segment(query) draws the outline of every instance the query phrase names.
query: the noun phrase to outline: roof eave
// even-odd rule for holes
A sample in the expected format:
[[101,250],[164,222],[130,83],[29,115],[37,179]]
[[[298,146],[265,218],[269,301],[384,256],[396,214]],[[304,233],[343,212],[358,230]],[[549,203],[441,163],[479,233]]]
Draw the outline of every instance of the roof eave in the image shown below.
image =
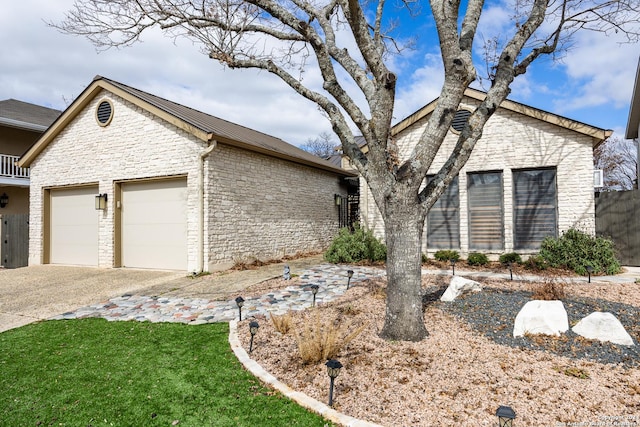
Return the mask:
[[634,139],[638,138],[638,131],[640,123],[640,58],[639,60],[637,68],[635,81],[633,90],[629,114],[627,125],[625,133],[625,138],[630,139]]
[[46,130],[47,126],[11,119],[4,117],[0,117],[0,125],[11,127],[24,130],[42,132]]
[[[534,118],[589,136],[593,138],[593,147],[596,147],[611,135],[613,131],[599,128],[564,117],[516,102],[508,100],[505,100],[499,107]],[[392,127],[392,135],[396,135],[409,127],[418,121],[426,117],[434,111],[438,100],[437,98],[424,107],[404,119]],[[463,94],[467,97],[480,101],[484,100],[486,93],[468,87]]]

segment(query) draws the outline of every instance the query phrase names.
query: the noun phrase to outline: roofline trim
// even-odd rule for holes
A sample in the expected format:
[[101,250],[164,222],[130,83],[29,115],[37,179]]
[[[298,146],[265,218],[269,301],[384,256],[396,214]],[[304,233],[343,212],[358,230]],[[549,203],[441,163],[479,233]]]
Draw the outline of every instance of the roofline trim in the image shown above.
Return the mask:
[[94,80],[58,118],[41,137],[18,161],[19,167],[29,167],[34,160],[77,115],[85,107],[104,90],[110,92],[172,124],[201,140],[207,143],[215,139],[219,142],[251,151],[282,159],[345,176],[353,176],[352,172],[327,164],[316,163],[280,152],[247,144],[237,140],[207,132],[124,90],[114,85],[107,80],[100,77]]
[[[613,133],[613,131],[599,128],[577,121],[526,105],[514,101],[504,100],[499,107],[550,123],[594,138],[593,146],[596,147]],[[437,104],[438,98],[437,98],[414,113],[410,115],[392,127],[392,135],[396,135],[427,116],[433,112]],[[467,88],[464,93],[464,96],[480,101],[484,100],[486,96],[484,92],[471,88]]]
[[4,117],[0,117],[0,125],[4,125],[15,128],[28,130],[39,131],[41,132],[47,130],[48,126],[31,123],[18,120],[11,119]]
[[638,129],[640,122],[640,58],[639,58],[631,101],[625,134],[625,138],[630,139],[634,139],[638,138]]

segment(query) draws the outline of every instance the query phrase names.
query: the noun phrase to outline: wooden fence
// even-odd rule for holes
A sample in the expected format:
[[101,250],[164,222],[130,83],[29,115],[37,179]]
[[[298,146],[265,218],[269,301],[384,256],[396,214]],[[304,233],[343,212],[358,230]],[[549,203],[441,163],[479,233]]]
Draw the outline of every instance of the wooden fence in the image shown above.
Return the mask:
[[635,190],[616,192],[602,192],[596,199],[596,235],[609,238],[614,242],[618,258],[623,265],[640,266],[640,191]]
[[28,265],[28,236],[29,214],[12,214],[10,215],[0,215],[0,239],[1,237],[0,247],[1,265],[6,268],[14,268],[23,267]]

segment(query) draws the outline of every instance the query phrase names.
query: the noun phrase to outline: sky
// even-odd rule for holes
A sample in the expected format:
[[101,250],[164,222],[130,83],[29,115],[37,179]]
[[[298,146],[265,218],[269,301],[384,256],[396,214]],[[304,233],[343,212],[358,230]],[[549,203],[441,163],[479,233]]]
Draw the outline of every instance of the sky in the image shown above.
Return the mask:
[[[252,70],[230,70],[210,59],[189,41],[169,39],[156,30],[144,35],[142,42],[130,47],[99,52],[85,38],[63,34],[44,22],[60,22],[74,0],[20,0],[4,2],[0,14],[0,100],[11,98],[63,110],[88,86],[97,74],[236,123],[280,138],[297,146],[332,129],[315,105],[301,97],[277,78],[268,73]],[[607,37],[601,34],[585,32],[576,39],[574,46],[559,63],[545,58],[515,80],[509,99],[595,126],[614,130],[614,135],[623,137],[640,53],[640,45],[619,44],[620,36]],[[391,59],[391,67],[398,76],[398,86],[394,115],[396,123],[436,98],[442,85],[442,66],[428,17],[423,14],[415,18],[402,18],[402,36],[416,36],[416,48]],[[480,24],[479,42],[490,31],[507,24],[509,16],[504,6],[488,3],[487,11]],[[318,72],[305,74],[305,82],[312,86],[321,84]]]

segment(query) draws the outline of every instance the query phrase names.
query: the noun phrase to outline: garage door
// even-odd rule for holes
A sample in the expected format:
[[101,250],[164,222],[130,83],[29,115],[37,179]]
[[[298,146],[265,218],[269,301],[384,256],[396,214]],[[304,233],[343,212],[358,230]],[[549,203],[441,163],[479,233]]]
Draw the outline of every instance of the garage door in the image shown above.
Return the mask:
[[122,237],[122,266],[127,267],[179,270],[187,270],[187,229],[186,220],[187,194],[186,180],[156,181],[140,183],[122,183],[122,195],[121,199]]
[[50,264],[62,264],[98,266],[98,216],[100,212],[95,210],[95,197],[98,193],[98,186],[73,189],[50,190]]

